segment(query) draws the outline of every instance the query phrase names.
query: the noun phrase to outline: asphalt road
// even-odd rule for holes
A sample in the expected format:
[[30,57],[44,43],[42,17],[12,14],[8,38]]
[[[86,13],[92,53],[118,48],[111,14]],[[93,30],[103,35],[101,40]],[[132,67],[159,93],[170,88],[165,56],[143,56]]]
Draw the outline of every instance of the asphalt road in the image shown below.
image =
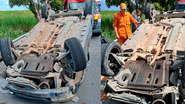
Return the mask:
[[[100,95],[101,97],[100,92],[101,94],[100,87],[101,82],[100,79],[101,74],[100,71],[101,60],[100,55],[101,55],[100,48],[101,47],[100,42],[100,36],[96,37],[94,36],[93,35],[91,39],[90,56],[90,63],[88,67],[87,66],[86,74],[84,80],[82,84],[79,88],[77,94],[77,95],[79,99],[77,103],[71,101],[64,104],[100,104]],[[14,95],[10,92],[6,90],[2,90],[0,86],[0,88],[0,104],[46,104],[47,102],[45,102],[38,100],[29,99]],[[1,62],[0,65],[0,72],[4,70],[5,68],[5,66],[3,62]],[[0,85],[2,84],[6,84],[7,83],[6,80],[1,77],[0,78]],[[60,104],[58,103],[51,103],[53,104]],[[51,104],[50,103],[50,102],[47,103]]]

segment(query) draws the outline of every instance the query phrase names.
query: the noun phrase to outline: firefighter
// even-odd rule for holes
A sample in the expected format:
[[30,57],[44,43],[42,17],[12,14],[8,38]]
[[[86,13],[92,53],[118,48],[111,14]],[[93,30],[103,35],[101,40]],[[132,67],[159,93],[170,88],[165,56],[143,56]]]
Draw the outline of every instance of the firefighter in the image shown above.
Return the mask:
[[130,26],[130,22],[134,23],[135,24],[141,24],[141,22],[136,21],[131,15],[130,13],[126,12],[127,7],[125,3],[121,3],[120,6],[120,12],[119,12],[115,14],[114,13],[114,18],[113,23],[114,29],[116,36],[117,40],[118,38],[118,42],[121,46],[132,34],[132,32]]

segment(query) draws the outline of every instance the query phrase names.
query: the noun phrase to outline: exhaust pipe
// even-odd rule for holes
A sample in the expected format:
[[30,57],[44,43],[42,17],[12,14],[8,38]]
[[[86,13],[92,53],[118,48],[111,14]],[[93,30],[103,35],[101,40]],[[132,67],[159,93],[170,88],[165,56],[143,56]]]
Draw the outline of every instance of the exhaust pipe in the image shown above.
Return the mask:
[[39,89],[50,89],[50,86],[48,82],[43,82],[39,84]]

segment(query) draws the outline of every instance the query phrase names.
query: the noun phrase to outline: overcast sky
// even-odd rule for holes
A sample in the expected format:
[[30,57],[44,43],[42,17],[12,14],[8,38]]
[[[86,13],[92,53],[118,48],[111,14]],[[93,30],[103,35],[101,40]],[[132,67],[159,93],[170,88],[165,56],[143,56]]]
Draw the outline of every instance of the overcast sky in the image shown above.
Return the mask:
[[10,8],[9,4],[9,0],[0,0],[0,10],[25,10],[26,8],[22,6],[21,7],[15,6],[12,8]]

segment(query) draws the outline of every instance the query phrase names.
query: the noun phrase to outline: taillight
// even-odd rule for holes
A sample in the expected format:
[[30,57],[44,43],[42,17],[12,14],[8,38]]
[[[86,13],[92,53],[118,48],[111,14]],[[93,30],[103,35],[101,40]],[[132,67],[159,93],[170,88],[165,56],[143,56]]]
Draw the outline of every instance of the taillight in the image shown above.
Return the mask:
[[94,19],[94,20],[98,19],[99,15],[100,14],[95,14]]

